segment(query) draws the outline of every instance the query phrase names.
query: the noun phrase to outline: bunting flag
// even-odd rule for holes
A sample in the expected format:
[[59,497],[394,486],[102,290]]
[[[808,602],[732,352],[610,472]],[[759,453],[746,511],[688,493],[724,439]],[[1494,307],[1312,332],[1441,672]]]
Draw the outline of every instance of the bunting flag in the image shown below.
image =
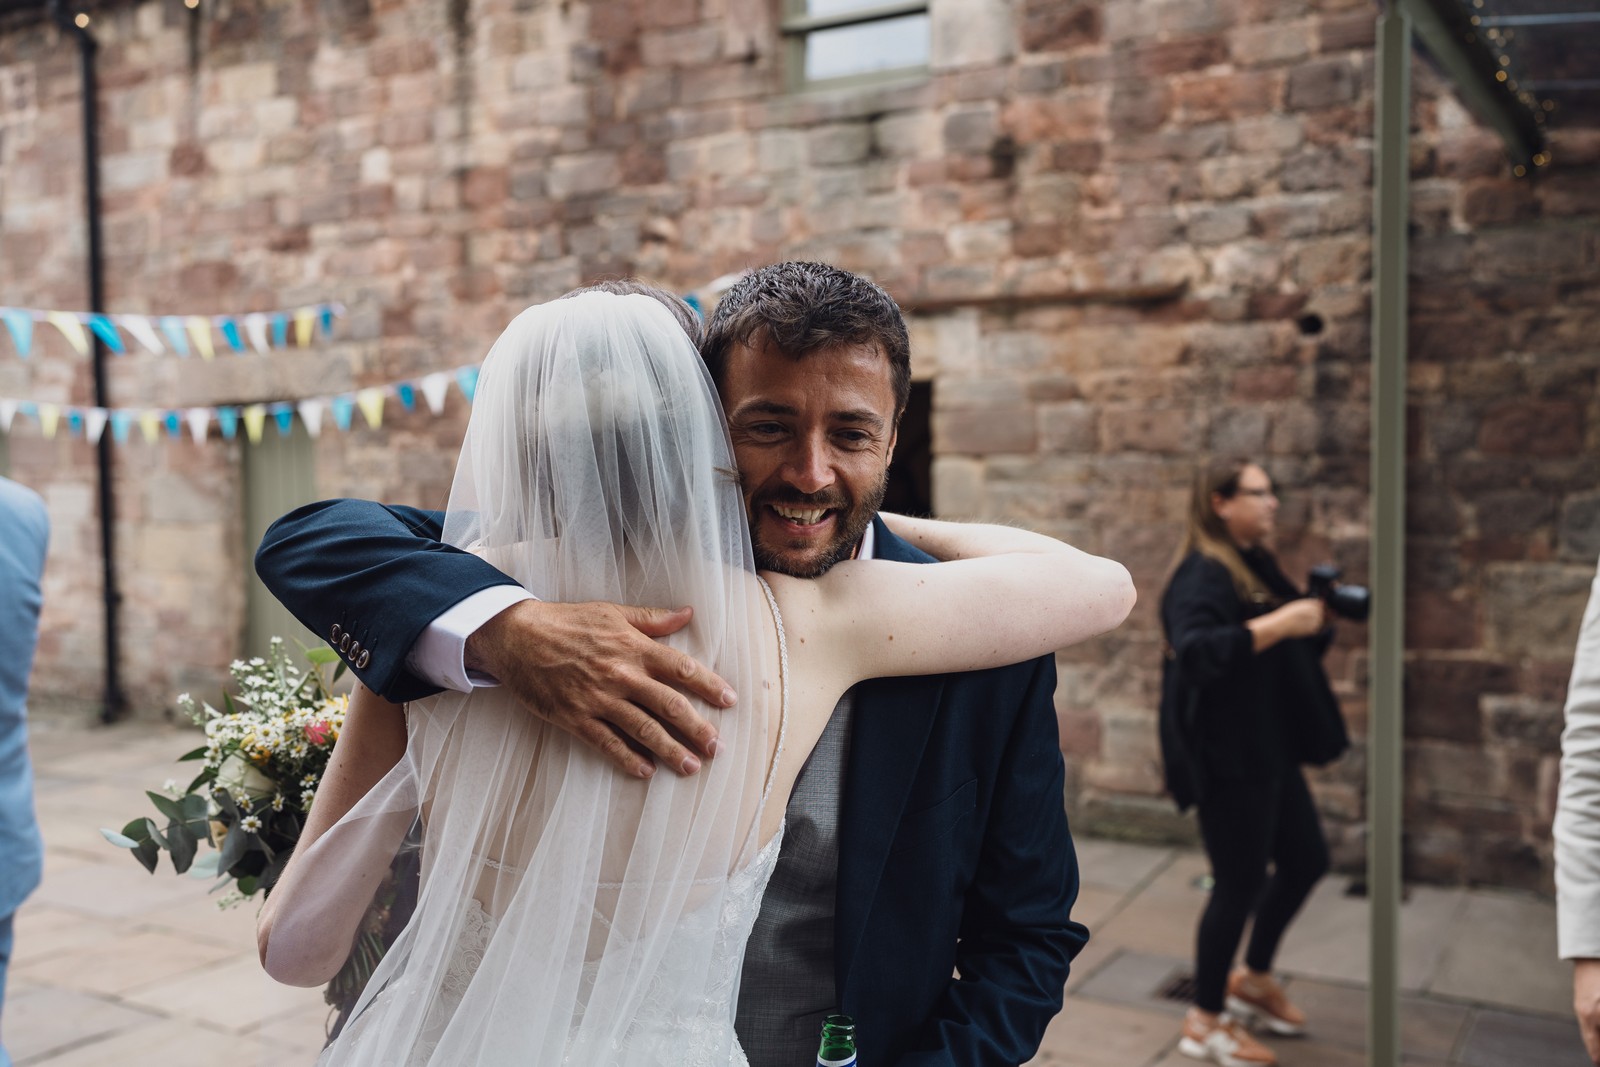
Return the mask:
[[290,346],[289,325],[294,324],[293,345],[302,349],[310,346],[316,335],[331,336],[335,320],[346,313],[342,303],[324,302],[290,309],[225,315],[173,315],[155,316],[9,307],[0,307],[0,319],[19,358],[30,358],[35,340],[35,325],[40,322],[52,324],[78,355],[87,356],[94,338],[119,357],[131,351],[126,334],[152,355],[172,353],[187,357],[193,350],[209,361],[221,346],[214,338],[219,336],[225,349],[241,356],[251,351],[261,354]]
[[353,430],[355,412],[360,411],[366,427],[376,431],[383,427],[385,408],[392,396],[408,411],[416,410],[416,398],[420,393],[432,415],[442,414],[452,383],[470,403],[476,391],[479,367],[469,366],[382,386],[374,386],[339,394],[295,400],[211,407],[106,408],[0,397],[0,432],[15,432],[19,415],[36,422],[43,436],[53,440],[65,425],[68,434],[97,444],[108,427],[116,444],[127,444],[136,428],[141,439],[148,443],[183,439],[185,428],[194,444],[206,443],[213,422],[224,440],[235,440],[242,423],[245,437],[252,445],[262,443],[269,418],[280,436],[291,434],[296,416],[312,438],[319,437],[327,424],[326,415],[331,411],[333,425],[341,432]]

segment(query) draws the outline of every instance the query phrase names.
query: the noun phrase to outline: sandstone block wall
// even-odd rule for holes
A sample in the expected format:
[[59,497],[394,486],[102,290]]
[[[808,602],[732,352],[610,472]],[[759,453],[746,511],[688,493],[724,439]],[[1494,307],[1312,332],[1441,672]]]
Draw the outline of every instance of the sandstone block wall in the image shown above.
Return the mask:
[[[1207,450],[1260,456],[1284,489],[1282,553],[1291,573],[1333,558],[1357,581],[1366,575],[1373,8],[1357,0],[934,0],[931,71],[873,89],[787,94],[776,4],[765,0],[329,0],[312,6],[279,0],[143,0],[100,8],[104,205],[110,311],[223,313],[337,298],[350,308],[334,339],[312,351],[200,362],[132,355],[113,365],[113,402],[188,405],[323,395],[474,361],[516,310],[601,274],[640,273],[689,290],[727,271],[780,258],[822,258],[880,279],[911,312],[917,376],[932,383],[934,500],[940,513],[1023,521],[1127,561],[1142,593],[1134,618],[1119,633],[1063,654],[1057,701],[1077,826],[1121,833],[1183,833],[1160,794],[1154,713],[1159,664],[1156,604],[1180,529],[1190,461]],[[1408,699],[1408,857],[1415,876],[1546,886],[1560,705],[1576,623],[1600,545],[1600,131],[1561,130],[1550,169],[1515,182],[1493,138],[1424,70],[1414,110]],[[243,631],[240,445],[216,440],[118,449],[118,530],[128,684],[141,714],[159,714],[177,690],[215,687]],[[84,304],[77,54],[53,27],[20,20],[0,26],[0,304],[77,308]],[[44,491],[57,527],[37,685],[41,700],[92,705],[101,674],[93,450],[20,427],[9,442],[13,475]],[[390,411],[382,429],[324,434],[315,451],[320,492],[442,506],[467,408],[455,395],[444,418]],[[27,364],[0,345],[0,395],[88,403],[88,364],[48,338]],[[1360,860],[1363,752],[1358,749],[1315,783],[1341,862]],[[1347,626],[1329,664],[1358,738],[1364,734],[1364,634]]]

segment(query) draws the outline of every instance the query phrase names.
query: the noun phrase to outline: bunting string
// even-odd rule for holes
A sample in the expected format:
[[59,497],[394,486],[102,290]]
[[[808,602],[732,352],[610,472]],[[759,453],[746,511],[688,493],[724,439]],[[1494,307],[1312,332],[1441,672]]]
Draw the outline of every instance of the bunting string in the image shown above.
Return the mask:
[[0,319],[19,358],[31,358],[37,323],[54,327],[80,357],[88,354],[93,338],[97,338],[113,353],[120,356],[132,351],[128,337],[150,354],[175,354],[184,358],[196,354],[209,361],[222,349],[242,356],[252,352],[264,355],[275,349],[308,348],[319,330],[324,337],[332,333],[334,320],[346,314],[345,306],[333,301],[294,308],[229,315],[172,315],[154,316],[24,308],[0,306]]
[[64,426],[71,437],[81,436],[97,444],[108,427],[116,444],[128,443],[135,428],[147,444],[188,434],[195,443],[204,444],[210,439],[210,426],[215,423],[223,439],[235,440],[241,427],[250,444],[260,444],[270,421],[281,437],[290,434],[297,416],[312,438],[320,436],[329,414],[338,431],[350,431],[358,411],[367,427],[380,429],[388,402],[395,399],[405,411],[415,410],[419,396],[434,416],[441,414],[452,384],[470,402],[474,399],[479,371],[477,364],[446,371],[432,372],[419,378],[322,397],[238,405],[185,407],[101,407],[51,403],[0,397],[0,431],[10,432],[19,417],[36,422],[44,438],[54,439]]

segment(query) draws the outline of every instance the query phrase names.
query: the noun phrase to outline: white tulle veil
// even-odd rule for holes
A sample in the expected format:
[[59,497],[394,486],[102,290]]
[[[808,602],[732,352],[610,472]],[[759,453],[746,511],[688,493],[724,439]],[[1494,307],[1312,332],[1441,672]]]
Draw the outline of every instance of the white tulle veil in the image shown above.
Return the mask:
[[752,861],[771,746],[768,704],[775,672],[762,650],[748,531],[726,430],[712,384],[692,344],[666,307],[648,296],[589,293],[527,309],[511,323],[485,360],[447,511],[444,542],[478,552],[542,599],[695,607],[694,622],[668,642],[712,666],[741,693],[741,705],[727,712],[700,707],[719,727],[722,751],[691,779],[663,770],[647,782],[625,776],[564,732],[527,713],[502,689],[446,694],[409,705],[409,749],[403,762],[303,857],[322,891],[337,893],[354,866],[388,861],[394,841],[419,810],[425,821],[421,887],[415,916],[372,978],[343,1035],[323,1054],[325,1064],[449,1066],[673,1063],[672,1034],[640,1032],[661,1023],[663,998],[699,997],[727,1016],[722,1042],[730,1041],[736,990],[727,988],[714,937],[685,936],[702,916],[720,914],[730,878]]

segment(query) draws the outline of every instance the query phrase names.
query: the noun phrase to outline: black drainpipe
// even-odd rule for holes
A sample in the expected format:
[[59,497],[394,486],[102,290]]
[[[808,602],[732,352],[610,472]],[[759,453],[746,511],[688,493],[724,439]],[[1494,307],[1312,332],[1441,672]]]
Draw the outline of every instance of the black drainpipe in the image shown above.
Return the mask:
[[[60,0],[49,0],[50,14],[63,32],[77,40],[80,49],[83,110],[83,132],[88,253],[89,310],[99,313],[104,311],[103,259],[99,189],[99,166],[96,73],[97,42],[86,26],[79,26]],[[121,687],[118,620],[120,600],[116,577],[114,545],[114,505],[112,475],[112,436],[107,428],[97,442],[99,506],[101,531],[104,614],[104,701],[99,717],[104,724],[117,720],[126,709],[126,698]],[[94,405],[109,408],[106,367],[106,347],[92,331]]]

